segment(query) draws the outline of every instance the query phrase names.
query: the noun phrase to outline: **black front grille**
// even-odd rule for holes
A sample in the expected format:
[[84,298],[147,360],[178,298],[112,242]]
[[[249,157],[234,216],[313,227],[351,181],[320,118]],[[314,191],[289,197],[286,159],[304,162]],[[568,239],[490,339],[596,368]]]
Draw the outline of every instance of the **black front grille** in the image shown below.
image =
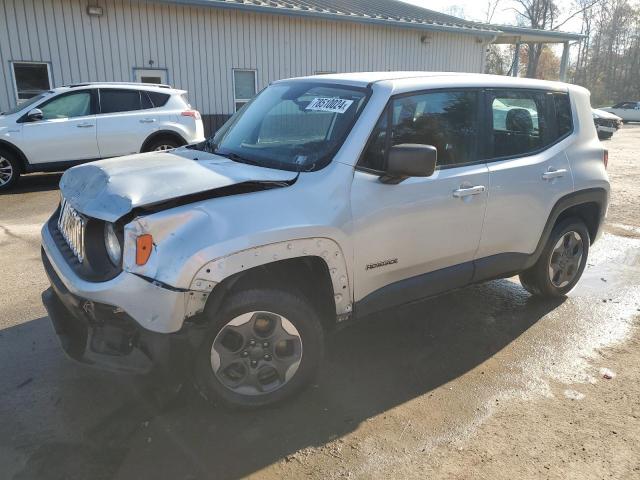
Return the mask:
[[58,227],[58,220],[60,213],[60,207],[48,221],[47,227],[55,243],[57,248],[62,254],[65,260],[78,276],[84,280],[94,282],[104,282],[116,277],[122,271],[122,267],[116,267],[109,261],[104,243],[104,222],[100,220],[91,218],[87,218],[84,240],[85,253],[82,263],[80,261],[63,236]]

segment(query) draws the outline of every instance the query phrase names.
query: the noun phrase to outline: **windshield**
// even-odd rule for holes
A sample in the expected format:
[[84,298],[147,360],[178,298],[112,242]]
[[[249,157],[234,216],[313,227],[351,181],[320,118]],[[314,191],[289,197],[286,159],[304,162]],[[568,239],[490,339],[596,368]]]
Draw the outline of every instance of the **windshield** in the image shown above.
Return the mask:
[[12,109],[2,112],[2,114],[6,115],[10,115],[21,111],[36,103],[46,97],[50,92],[42,93],[35,96],[17,105]]
[[318,170],[328,164],[344,141],[366,101],[367,95],[366,89],[312,82],[294,82],[273,85],[267,88],[235,114],[213,138],[196,147],[209,150],[237,161],[273,168],[298,171]]

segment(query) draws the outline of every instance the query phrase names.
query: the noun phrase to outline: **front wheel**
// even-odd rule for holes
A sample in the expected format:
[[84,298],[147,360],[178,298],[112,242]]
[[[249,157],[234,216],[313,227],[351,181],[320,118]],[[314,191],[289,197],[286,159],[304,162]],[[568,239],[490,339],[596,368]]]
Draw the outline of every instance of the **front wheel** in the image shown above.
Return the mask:
[[578,282],[586,265],[590,242],[589,232],[582,220],[575,218],[569,218],[557,224],[554,228],[537,262],[528,270],[520,274],[520,279],[522,286],[532,294],[547,297],[560,297],[566,295]]
[[0,191],[8,190],[10,188],[16,183],[20,175],[20,164],[15,156],[11,153],[0,149]]
[[246,408],[267,406],[283,400],[304,388],[314,377],[323,356],[323,330],[318,315],[310,303],[302,297],[283,290],[269,289],[256,289],[233,293],[224,303],[219,311],[208,313],[210,325],[198,352],[195,364],[195,376],[196,386],[207,399],[213,402],[219,401],[227,406]]

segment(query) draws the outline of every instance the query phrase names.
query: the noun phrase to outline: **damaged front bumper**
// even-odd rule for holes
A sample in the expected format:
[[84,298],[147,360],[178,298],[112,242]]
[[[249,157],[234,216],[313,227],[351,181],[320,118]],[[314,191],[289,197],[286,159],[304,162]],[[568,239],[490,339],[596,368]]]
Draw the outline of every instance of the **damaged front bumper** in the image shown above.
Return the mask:
[[46,224],[42,231],[42,262],[51,285],[42,295],[42,299],[63,348],[70,357],[80,362],[115,371],[140,374],[148,373],[158,367],[163,370],[172,370],[179,367],[190,354],[199,330],[194,322],[185,323],[185,319],[192,316],[195,293],[167,287],[128,272],[122,272],[113,279],[102,282],[90,282],[79,277],[67,262],[58,248]]
[[125,312],[142,327],[147,330],[160,333],[173,333],[181,329],[185,319],[202,310],[204,296],[199,291],[198,304],[194,303],[195,292],[186,291],[165,286],[125,271],[110,280],[101,282],[93,282],[82,279],[71,267],[59,249],[46,224],[42,230],[43,262],[50,280],[53,272],[63,286],[73,295],[90,301],[114,306]]

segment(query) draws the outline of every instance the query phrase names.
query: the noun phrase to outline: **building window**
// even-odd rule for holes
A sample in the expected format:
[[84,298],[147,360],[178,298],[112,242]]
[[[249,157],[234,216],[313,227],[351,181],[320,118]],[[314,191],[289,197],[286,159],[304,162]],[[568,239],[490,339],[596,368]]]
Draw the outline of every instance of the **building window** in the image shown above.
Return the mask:
[[256,70],[237,69],[233,69],[234,98],[235,110],[237,111],[255,96],[257,88],[256,85]]
[[154,69],[134,68],[134,76],[136,82],[156,84],[167,84],[167,69]]
[[51,89],[51,81],[49,64],[41,62],[12,62],[12,68],[14,79],[14,84],[17,102],[20,103],[34,97],[43,91]]

